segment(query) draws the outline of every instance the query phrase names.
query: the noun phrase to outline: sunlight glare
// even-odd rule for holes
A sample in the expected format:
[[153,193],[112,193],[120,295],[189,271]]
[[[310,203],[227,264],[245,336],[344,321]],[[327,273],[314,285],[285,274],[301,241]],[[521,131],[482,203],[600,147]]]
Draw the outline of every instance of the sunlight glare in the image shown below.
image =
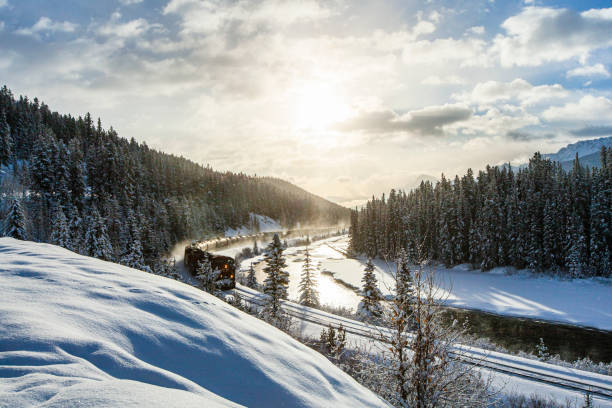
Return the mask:
[[320,130],[327,129],[332,125],[346,119],[350,114],[350,110],[339,91],[320,83],[309,83],[296,90],[295,119],[294,124],[297,129],[306,130]]

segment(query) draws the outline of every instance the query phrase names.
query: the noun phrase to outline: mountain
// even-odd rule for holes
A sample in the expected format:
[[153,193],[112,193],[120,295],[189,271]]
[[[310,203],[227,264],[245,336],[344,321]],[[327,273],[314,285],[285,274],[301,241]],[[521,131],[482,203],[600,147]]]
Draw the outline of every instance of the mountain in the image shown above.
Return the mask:
[[562,148],[556,153],[548,154],[544,154],[543,157],[555,161],[560,162],[563,168],[567,170],[573,166],[573,162],[577,154],[583,166],[598,167],[601,165],[600,160],[600,155],[601,147],[612,147],[612,136],[595,139],[585,140],[570,144]]
[[412,177],[404,183],[403,191],[411,191],[411,190],[419,187],[422,182],[429,182],[435,184],[439,180],[437,177],[426,174],[420,174],[420,175]]
[[0,238],[0,258],[2,262],[0,308],[0,407],[52,406],[57,407],[324,407],[382,407],[388,405],[320,354],[273,327],[196,288],[176,281],[74,253],[54,245]]

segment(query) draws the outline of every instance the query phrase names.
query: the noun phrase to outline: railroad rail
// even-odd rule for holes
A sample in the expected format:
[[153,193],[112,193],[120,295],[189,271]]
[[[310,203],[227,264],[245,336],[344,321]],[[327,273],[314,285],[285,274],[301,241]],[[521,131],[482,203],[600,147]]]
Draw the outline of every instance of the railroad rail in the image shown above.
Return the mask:
[[[518,361],[504,362],[501,353],[496,353],[457,344],[451,358],[492,371],[514,376],[562,388],[612,400],[612,378],[596,378],[608,376],[573,369],[579,373],[557,373],[561,367],[550,365],[550,370],[534,368],[525,362]],[[325,312],[284,301],[282,306],[290,316],[303,321],[325,327],[331,326],[337,328],[342,325],[346,332],[356,336],[372,340],[384,342],[382,334],[390,330],[383,327],[370,325],[362,322],[330,314]],[[237,296],[253,305],[262,306],[264,301],[265,294],[251,292],[242,288],[236,287],[235,292]],[[591,376],[593,380],[587,381],[579,377]]]

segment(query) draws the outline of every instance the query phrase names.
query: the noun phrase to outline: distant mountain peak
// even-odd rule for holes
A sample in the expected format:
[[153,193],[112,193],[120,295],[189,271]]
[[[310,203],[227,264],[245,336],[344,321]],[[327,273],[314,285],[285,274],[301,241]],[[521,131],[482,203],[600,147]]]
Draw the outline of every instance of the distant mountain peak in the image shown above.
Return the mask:
[[559,162],[573,161],[578,153],[579,158],[586,156],[592,155],[600,151],[602,146],[611,147],[612,145],[612,136],[608,136],[600,138],[580,141],[568,145],[562,148],[556,153],[548,154],[544,154],[543,157]]

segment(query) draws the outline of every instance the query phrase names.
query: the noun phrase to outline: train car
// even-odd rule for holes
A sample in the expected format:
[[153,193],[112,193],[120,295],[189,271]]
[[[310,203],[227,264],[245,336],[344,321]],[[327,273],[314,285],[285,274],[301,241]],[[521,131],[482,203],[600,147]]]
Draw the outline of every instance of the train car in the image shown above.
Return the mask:
[[196,269],[199,262],[207,258],[211,264],[213,270],[217,270],[220,272],[217,281],[217,286],[223,290],[231,289],[235,288],[236,270],[235,260],[233,258],[226,256],[216,255],[204,250],[197,244],[191,244],[185,248],[184,264],[194,276],[196,273]]

